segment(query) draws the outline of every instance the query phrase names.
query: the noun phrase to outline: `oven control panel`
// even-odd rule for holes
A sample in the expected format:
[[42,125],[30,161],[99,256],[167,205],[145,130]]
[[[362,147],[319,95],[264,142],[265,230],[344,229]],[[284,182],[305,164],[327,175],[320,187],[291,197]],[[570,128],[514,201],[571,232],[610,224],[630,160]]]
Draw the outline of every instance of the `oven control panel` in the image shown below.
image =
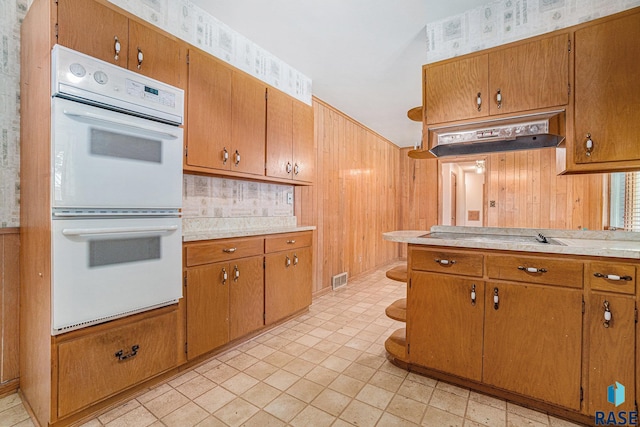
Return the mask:
[[180,89],[120,67],[56,44],[52,51],[52,96],[57,96],[129,113],[143,117],[172,124],[179,125],[183,123],[184,111],[184,91]]

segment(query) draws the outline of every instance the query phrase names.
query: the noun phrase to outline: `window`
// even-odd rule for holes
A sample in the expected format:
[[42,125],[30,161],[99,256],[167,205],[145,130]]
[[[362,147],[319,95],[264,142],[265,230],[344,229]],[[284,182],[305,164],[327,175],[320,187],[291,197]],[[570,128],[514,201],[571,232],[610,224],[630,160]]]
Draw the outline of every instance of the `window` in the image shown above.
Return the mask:
[[621,230],[630,231],[640,231],[640,172],[631,172],[629,173],[615,173],[611,174],[610,189],[610,227]]

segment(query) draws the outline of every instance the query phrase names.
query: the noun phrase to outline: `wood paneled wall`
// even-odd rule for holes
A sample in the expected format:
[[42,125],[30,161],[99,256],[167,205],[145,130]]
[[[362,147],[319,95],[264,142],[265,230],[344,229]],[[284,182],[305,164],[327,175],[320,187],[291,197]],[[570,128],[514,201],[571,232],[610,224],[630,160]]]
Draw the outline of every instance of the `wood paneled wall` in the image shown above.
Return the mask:
[[330,288],[332,276],[346,271],[352,277],[385,264],[398,257],[398,244],[382,240],[382,233],[400,228],[399,202],[400,186],[400,149],[385,139],[361,125],[339,111],[319,100],[314,98],[314,137],[317,153],[316,178],[314,187],[296,187],[296,213],[299,225],[314,225],[318,228],[314,234],[314,251],[316,256],[314,293]]
[[19,366],[19,277],[19,229],[11,228],[9,229],[0,229],[0,349],[0,396],[5,393],[18,388]]
[[487,207],[487,227],[510,227],[602,230],[603,226],[603,174],[557,176],[555,166],[555,148],[491,154],[488,159],[486,176],[487,200],[496,202],[496,207]]

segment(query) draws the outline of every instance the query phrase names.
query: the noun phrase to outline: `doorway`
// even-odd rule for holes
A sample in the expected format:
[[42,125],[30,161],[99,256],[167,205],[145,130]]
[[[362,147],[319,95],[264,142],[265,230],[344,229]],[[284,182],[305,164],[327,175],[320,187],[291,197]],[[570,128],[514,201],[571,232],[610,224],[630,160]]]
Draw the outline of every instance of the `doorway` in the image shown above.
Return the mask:
[[472,226],[481,227],[486,226],[486,178],[488,167],[488,160],[486,156],[468,158],[438,159],[440,180],[439,191],[439,225]]

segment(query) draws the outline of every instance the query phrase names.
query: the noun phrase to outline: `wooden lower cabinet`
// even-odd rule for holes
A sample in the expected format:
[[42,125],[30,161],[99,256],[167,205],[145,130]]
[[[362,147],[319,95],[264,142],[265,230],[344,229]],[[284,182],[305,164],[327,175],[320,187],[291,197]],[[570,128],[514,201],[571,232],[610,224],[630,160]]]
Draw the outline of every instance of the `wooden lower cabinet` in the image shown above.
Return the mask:
[[450,277],[443,275],[420,272],[413,272],[411,279],[411,286],[408,292],[408,342],[410,346],[409,362],[462,377],[480,381],[482,377],[482,353],[484,302],[484,282],[467,278]]
[[[576,410],[580,410],[581,349],[582,341],[582,291],[557,287],[512,283],[488,282],[485,291],[484,353],[483,382],[504,389]],[[498,303],[493,303],[497,295]]]
[[[635,387],[635,302],[633,297],[620,295],[592,292],[589,296],[587,301],[589,317],[588,325],[589,341],[588,364],[587,413],[593,417],[596,411],[635,411]],[[625,389],[625,401],[617,407],[608,402],[608,387],[618,388],[616,383],[621,384]],[[605,306],[609,310],[611,317],[609,323],[605,325]]]
[[100,328],[96,333],[69,333],[70,339],[64,336],[56,338],[57,365],[57,392],[58,398],[57,417],[61,419],[92,404],[109,397],[154,376],[177,366],[178,359],[176,326],[178,322],[178,309],[167,312],[160,308],[158,315],[111,328]]
[[192,359],[256,330],[263,326],[264,300],[263,256],[252,257],[188,268],[186,272],[187,330],[187,358]]
[[271,324],[308,307],[311,303],[312,293],[312,231],[287,233],[268,236],[265,241],[265,324]]

